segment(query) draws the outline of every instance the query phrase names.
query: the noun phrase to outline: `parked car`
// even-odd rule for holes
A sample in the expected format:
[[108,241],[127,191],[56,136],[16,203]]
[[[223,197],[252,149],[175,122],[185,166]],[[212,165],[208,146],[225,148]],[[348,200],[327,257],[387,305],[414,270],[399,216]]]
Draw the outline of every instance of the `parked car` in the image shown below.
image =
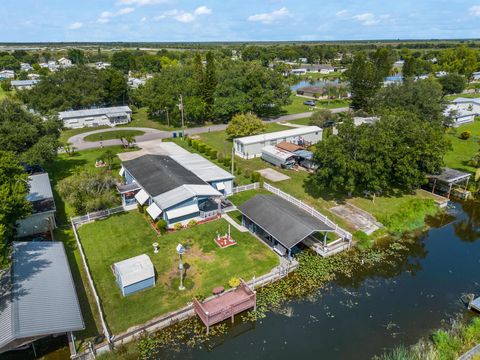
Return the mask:
[[304,102],[304,105],[313,106],[317,105],[316,104],[314,100],[308,100]]
[[335,125],[335,121],[330,119],[326,120],[325,120],[323,124],[323,128],[327,128],[332,127]]

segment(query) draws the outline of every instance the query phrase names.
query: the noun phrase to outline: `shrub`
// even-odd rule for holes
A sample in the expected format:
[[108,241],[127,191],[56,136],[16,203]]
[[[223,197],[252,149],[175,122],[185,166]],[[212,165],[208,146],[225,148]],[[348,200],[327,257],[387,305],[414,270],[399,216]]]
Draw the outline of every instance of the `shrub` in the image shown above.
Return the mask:
[[174,225],[174,230],[178,230],[177,231],[182,229],[183,227],[183,225],[179,222],[175,224]]
[[460,138],[463,140],[467,140],[468,139],[471,137],[471,132],[469,131],[465,131],[460,134]]
[[205,148],[205,154],[206,156],[210,156],[212,149],[211,147],[207,146]]
[[238,287],[240,284],[240,279],[236,277],[232,277],[228,282],[228,285],[232,288]]
[[219,162],[223,164],[225,157],[226,156],[222,153],[218,153],[217,158]]
[[357,231],[353,233],[354,238],[358,240],[359,246],[362,248],[367,248],[371,246],[372,244],[372,239],[364,232],[360,230]]
[[217,150],[212,149],[210,152],[210,157],[212,160],[216,160],[217,158],[217,152],[218,154]]
[[250,179],[252,176],[252,171],[249,169],[245,169],[244,173],[244,177],[247,179]]
[[196,140],[192,140],[191,145],[193,149],[198,150],[198,148],[199,142]]
[[187,144],[190,146],[192,146],[193,139],[192,139],[189,137],[187,137],[186,140],[187,140]]
[[226,133],[230,139],[246,136],[259,134],[266,130],[266,126],[262,120],[252,113],[248,113],[246,114],[239,114],[234,116],[229,123],[226,129]]
[[161,234],[165,234],[167,232],[168,226],[167,222],[164,220],[162,219],[158,221],[156,225],[158,230],[159,230]]
[[144,212],[144,207],[138,203],[137,204],[137,208],[139,212],[139,213],[143,214]]
[[227,167],[230,167],[231,165],[231,158],[229,157],[225,157],[224,162],[223,160],[223,164]]
[[205,152],[206,144],[202,143],[199,143],[198,146],[198,150],[200,153],[204,153]]
[[187,227],[191,228],[189,227],[195,227],[193,226],[197,225],[197,221],[193,219],[192,219],[188,222]]
[[254,171],[251,176],[252,183],[253,182],[259,182],[261,177],[261,174],[259,172],[255,171]]

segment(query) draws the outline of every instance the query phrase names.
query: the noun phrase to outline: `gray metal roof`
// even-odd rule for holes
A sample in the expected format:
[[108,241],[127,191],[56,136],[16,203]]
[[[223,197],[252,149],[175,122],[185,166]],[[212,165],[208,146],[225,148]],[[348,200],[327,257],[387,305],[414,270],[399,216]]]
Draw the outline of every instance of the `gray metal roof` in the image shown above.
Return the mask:
[[181,186],[162,194],[157,196],[153,198],[154,202],[163,210],[165,210],[173,206],[181,203],[194,197],[203,196],[223,196],[220,192],[210,185],[206,184],[202,185],[190,185],[186,184]]
[[11,86],[32,86],[39,82],[38,80],[12,80],[11,82]]
[[71,118],[77,118],[93,116],[98,116],[115,114],[122,113],[130,113],[133,111],[127,106],[119,106],[115,107],[98,108],[90,109],[76,110],[59,112],[59,119],[63,120]]
[[17,342],[21,339],[40,337],[55,334],[81,330],[85,328],[79,304],[64,247],[63,242],[44,241],[46,242],[13,242],[13,260],[10,279],[5,276],[0,299],[0,352],[9,350],[12,342]]
[[240,212],[251,220],[272,236],[279,242],[287,248],[292,248],[307,237],[313,233],[321,231],[334,231],[334,229],[293,204],[275,195],[257,195],[240,206],[239,207]]
[[192,172],[188,170],[170,157],[161,155],[145,155],[132,160],[123,162],[124,168],[133,176],[135,180],[152,198],[186,184],[195,185],[206,185],[206,182]]
[[27,200],[32,202],[40,200],[48,199],[53,198],[53,195],[48,173],[42,173],[38,174],[29,176],[29,184],[30,186],[29,193],[27,196]]
[[206,159],[198,154],[193,154],[189,153],[189,154],[176,155],[172,155],[171,158],[187,169],[195,174],[203,180],[208,182],[233,179],[235,177],[233,175],[216,165]]
[[429,177],[448,184],[456,184],[454,183],[465,181],[470,178],[471,174],[469,173],[459,171],[454,169],[448,168],[443,168],[441,173],[436,175],[430,175]]

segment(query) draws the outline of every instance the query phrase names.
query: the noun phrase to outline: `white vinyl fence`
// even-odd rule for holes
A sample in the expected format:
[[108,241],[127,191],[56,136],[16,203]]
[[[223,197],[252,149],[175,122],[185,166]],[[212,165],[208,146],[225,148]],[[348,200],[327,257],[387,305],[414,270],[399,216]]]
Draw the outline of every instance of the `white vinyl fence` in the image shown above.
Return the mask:
[[269,191],[278,196],[290,202],[300,208],[306,211],[318,219],[334,229],[337,234],[341,236],[341,237],[350,241],[352,240],[352,234],[349,232],[341,228],[335,223],[326,216],[322,214],[312,207],[299,200],[292,196],[284,192],[279,189],[272,186],[267,183],[264,183],[264,188]]
[[250,190],[259,189],[260,187],[260,183],[256,182],[256,183],[246,185],[235,187],[232,190],[232,194],[235,194],[241,192]]

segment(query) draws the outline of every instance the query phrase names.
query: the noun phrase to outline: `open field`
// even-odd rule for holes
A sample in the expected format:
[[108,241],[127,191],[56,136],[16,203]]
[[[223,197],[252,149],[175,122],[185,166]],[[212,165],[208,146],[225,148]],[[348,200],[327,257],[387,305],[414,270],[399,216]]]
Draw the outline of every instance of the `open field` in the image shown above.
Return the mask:
[[[448,135],[447,135],[451,142],[452,148],[445,156],[445,166],[464,171],[475,173],[476,168],[469,165],[468,163],[474,155],[478,153],[480,149],[479,143],[480,139],[480,118],[477,117],[475,122],[463,125],[455,129],[449,131]],[[465,131],[471,131],[471,137],[466,140],[460,139],[460,134]]]
[[93,142],[113,139],[117,139],[120,137],[139,136],[144,134],[144,132],[139,130],[115,130],[113,131],[105,132],[101,133],[97,133],[89,135],[84,138],[85,141]]
[[[241,233],[232,227],[232,235],[238,244],[221,250],[214,241],[217,232],[223,234],[227,232],[228,223],[224,220],[218,220],[158,237],[142,214],[135,211],[113,216],[107,219],[84,225],[79,228],[79,233],[98,292],[106,315],[106,320],[113,333],[117,334],[133,325],[140,324],[157,316],[177,309],[186,305],[194,295],[210,295],[213,288],[217,286],[228,287],[228,280],[233,277],[239,277],[247,279],[267,273],[278,264],[278,258],[270,249],[248,233]],[[144,253],[148,254],[154,265],[156,272],[156,287],[126,297],[122,296],[110,268],[113,263]],[[186,270],[185,282],[187,290],[183,292],[178,291],[178,257],[175,248],[179,242],[188,247],[184,259]],[[153,255],[152,242],[160,243],[160,252]]]

